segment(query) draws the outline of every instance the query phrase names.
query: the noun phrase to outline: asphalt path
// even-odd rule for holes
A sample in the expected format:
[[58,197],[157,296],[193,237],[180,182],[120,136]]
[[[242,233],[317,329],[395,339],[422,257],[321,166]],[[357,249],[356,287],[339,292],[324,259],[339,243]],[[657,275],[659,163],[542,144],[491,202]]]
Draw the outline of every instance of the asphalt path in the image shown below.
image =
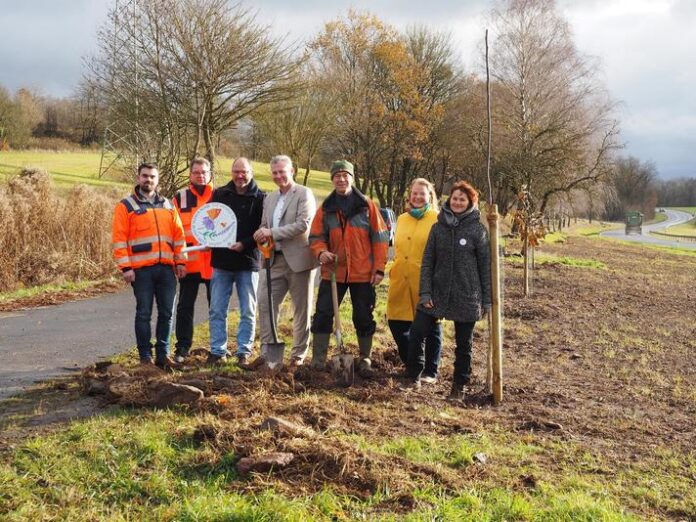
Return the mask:
[[650,234],[650,232],[658,231],[662,232],[668,227],[684,223],[690,221],[693,217],[691,214],[683,211],[668,209],[664,209],[668,219],[662,222],[642,226],[642,235],[633,234],[627,236],[623,225],[620,229],[602,232],[600,236],[626,241],[642,243],[647,243],[655,245],[670,247],[676,247],[688,249],[696,249],[696,241],[683,240],[679,241],[662,236],[655,236]]
[[[0,398],[8,397],[39,381],[76,372],[81,368],[125,351],[135,346],[134,326],[135,302],[132,290],[128,289],[117,293],[45,307],[0,314]],[[205,288],[201,285],[194,315],[196,324],[208,319]],[[153,336],[157,309],[153,310]],[[230,306],[237,306],[235,296]]]

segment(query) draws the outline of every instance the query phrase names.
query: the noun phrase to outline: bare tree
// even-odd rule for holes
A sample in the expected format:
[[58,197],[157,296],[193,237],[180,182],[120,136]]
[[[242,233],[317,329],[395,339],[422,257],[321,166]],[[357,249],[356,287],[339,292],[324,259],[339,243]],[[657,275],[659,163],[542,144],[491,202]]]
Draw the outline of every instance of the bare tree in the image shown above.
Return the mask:
[[252,115],[255,127],[255,136],[259,137],[262,144],[263,151],[268,157],[280,153],[285,153],[291,156],[296,163],[296,169],[304,168],[303,185],[307,184],[310,171],[319,154],[321,146],[326,141],[328,132],[336,115],[336,102],[333,90],[323,88],[321,80],[316,70],[306,63],[298,78],[292,80],[291,84],[295,87],[295,96],[290,99],[264,105]]
[[631,156],[617,158],[614,168],[608,178],[606,186],[606,218],[610,220],[624,220],[625,212],[631,210],[643,212],[649,218],[653,217],[657,199],[656,185],[657,177],[657,171],[655,165],[650,162],[642,162],[637,158]]
[[134,10],[111,10],[109,21],[103,26],[99,36],[100,52],[89,64],[89,78],[104,94],[113,128],[124,148],[134,151],[136,156],[157,160],[160,165],[164,190],[172,192],[181,181],[178,177],[193,155],[203,154],[215,164],[217,143],[221,134],[263,104],[286,99],[292,92],[288,81],[298,66],[292,47],[271,36],[268,28],[258,23],[253,14],[239,5],[231,5],[225,0],[140,0]]
[[554,0],[509,0],[503,9],[492,11],[492,20],[498,36],[493,46],[491,64],[493,76],[498,85],[498,96],[494,118],[498,121],[497,131],[502,133],[502,148],[497,156],[498,168],[509,176],[512,188],[517,191],[524,186],[529,193],[531,209],[543,212],[552,196],[594,183],[607,173],[611,165],[611,151],[617,148],[618,123],[612,116],[613,104],[598,81],[595,67],[590,59],[580,54],[575,47],[568,24],[557,11]]

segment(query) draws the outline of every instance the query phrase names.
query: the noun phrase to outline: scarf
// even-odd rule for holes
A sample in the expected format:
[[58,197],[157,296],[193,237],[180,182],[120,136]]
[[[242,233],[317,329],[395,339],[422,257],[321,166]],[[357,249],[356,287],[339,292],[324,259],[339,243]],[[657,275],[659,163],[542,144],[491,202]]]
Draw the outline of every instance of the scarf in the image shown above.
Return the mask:
[[430,209],[430,204],[426,203],[423,207],[419,208],[412,208],[409,210],[409,214],[413,217],[419,220],[423,217],[426,212]]

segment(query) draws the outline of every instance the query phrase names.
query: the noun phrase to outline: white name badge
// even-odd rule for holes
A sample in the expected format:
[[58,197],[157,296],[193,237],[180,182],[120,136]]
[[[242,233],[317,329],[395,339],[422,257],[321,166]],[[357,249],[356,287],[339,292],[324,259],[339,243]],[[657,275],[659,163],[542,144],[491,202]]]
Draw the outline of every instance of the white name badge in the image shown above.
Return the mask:
[[200,244],[200,246],[188,247],[184,250],[188,252],[196,250],[200,250],[211,247],[221,247],[226,248],[235,243],[237,234],[237,218],[233,211],[226,205],[216,202],[212,202],[201,206],[195,213],[191,222],[191,230],[193,235]]
[[459,243],[461,246],[465,246],[467,244],[467,240],[465,238],[461,238],[459,241]]

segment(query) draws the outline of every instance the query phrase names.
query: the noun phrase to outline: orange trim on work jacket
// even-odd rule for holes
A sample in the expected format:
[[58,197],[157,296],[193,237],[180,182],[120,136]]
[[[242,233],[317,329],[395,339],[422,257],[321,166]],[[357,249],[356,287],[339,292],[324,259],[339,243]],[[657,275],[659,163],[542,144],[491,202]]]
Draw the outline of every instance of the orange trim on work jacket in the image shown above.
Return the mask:
[[[178,212],[183,226],[185,234],[186,246],[197,246],[200,244],[195,238],[192,233],[191,224],[193,217],[199,208],[210,201],[213,191],[213,185],[209,184],[205,186],[202,194],[198,192],[197,188],[191,183],[188,188],[183,188],[178,191],[172,200],[172,203]],[[202,278],[208,280],[212,278],[211,254],[211,250],[189,252],[186,266],[187,274],[196,273],[200,273]]]
[[185,264],[187,257],[183,250],[185,246],[184,230],[179,215],[168,200],[158,195],[151,201],[141,198],[137,187],[135,192],[118,203],[115,209],[112,226],[112,246],[114,259],[121,270],[135,269],[160,263],[170,265]]
[[[312,252],[317,259],[322,252],[328,251],[337,255],[336,278],[338,282],[346,283],[371,282],[372,277],[376,272],[384,273],[388,249],[388,231],[377,206],[353,187],[344,211],[340,209],[335,191],[331,193],[316,213],[311,226],[309,239]],[[334,264],[321,266],[322,279],[330,280]]]

